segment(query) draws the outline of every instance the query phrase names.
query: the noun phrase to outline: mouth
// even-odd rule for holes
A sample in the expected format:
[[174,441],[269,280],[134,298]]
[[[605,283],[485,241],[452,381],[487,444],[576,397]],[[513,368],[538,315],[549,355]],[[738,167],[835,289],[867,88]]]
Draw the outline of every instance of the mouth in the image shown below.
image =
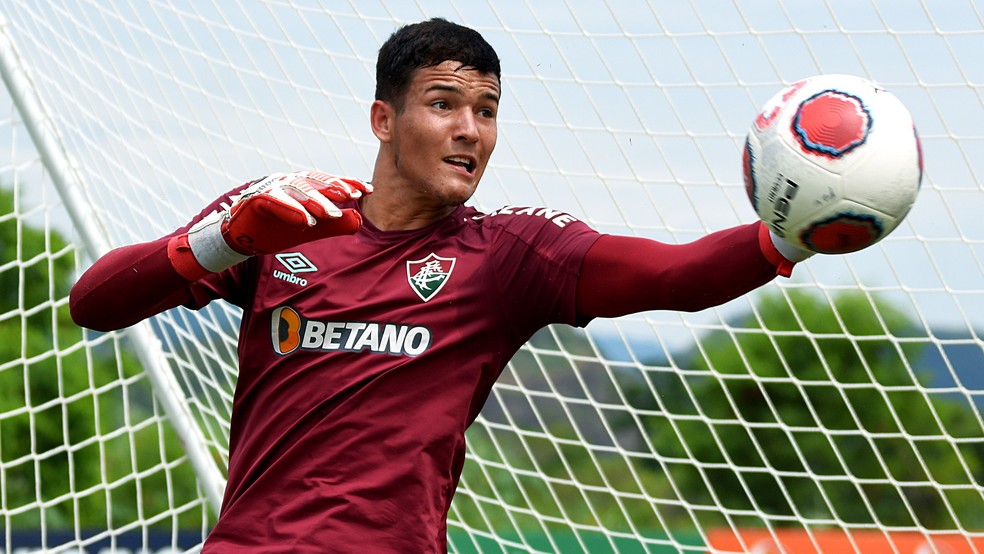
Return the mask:
[[469,175],[473,175],[477,164],[476,160],[467,156],[452,156],[444,158],[444,162],[461,168],[466,171]]

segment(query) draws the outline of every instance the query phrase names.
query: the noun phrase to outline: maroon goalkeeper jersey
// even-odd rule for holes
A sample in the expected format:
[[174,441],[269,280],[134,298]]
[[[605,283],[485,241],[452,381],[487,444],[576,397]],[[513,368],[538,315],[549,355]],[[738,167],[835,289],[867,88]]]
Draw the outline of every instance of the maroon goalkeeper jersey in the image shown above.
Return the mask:
[[192,285],[196,309],[219,297],[244,308],[239,345],[240,369],[231,423],[229,477],[221,515],[206,543],[204,552],[384,552],[417,553],[446,551],[446,517],[464,460],[464,431],[479,412],[503,367],[536,330],[550,323],[580,324],[575,315],[576,280],[583,256],[599,234],[567,214],[543,208],[506,208],[488,215],[463,206],[441,222],[421,230],[382,232],[367,223],[356,235],[323,239],[280,254],[257,257]]

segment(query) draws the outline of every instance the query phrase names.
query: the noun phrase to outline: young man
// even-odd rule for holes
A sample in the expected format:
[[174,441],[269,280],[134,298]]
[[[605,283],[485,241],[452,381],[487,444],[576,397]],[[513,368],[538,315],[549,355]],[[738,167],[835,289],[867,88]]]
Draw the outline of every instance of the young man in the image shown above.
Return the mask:
[[479,33],[438,18],[401,28],[381,47],[377,67],[377,89],[369,120],[380,145],[370,185],[313,172],[273,175],[239,188],[210,205],[187,226],[159,240],[117,249],[100,259],[72,288],[71,309],[78,324],[101,330],[120,328],[180,304],[195,310],[220,297],[243,308],[239,376],[232,414],[228,484],[221,514],[206,543],[204,552],[445,552],[446,517],[464,460],[464,432],[479,412],[506,362],[538,329],[553,322],[584,326],[590,319],[658,309],[695,310],[722,303],[789,272],[793,262],[781,255],[760,223],[720,231],[688,245],[668,245],[644,239],[599,234],[567,214],[545,208],[511,207],[486,215],[464,205],[476,189],[496,142],[496,117],[501,93],[499,60]]

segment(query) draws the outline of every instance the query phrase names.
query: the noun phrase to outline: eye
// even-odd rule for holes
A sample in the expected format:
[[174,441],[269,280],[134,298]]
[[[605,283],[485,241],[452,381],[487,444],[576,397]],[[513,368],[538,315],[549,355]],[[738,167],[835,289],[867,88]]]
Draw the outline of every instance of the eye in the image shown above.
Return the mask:
[[450,108],[450,104],[444,100],[439,100],[432,102],[431,106],[439,110],[446,110]]
[[496,114],[494,110],[490,108],[483,108],[478,111],[478,114],[482,117],[492,119],[494,119]]

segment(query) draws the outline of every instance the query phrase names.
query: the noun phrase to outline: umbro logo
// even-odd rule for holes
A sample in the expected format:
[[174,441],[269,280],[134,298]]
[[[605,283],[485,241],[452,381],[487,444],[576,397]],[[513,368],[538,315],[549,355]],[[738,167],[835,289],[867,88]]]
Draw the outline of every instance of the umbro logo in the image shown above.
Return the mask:
[[305,286],[308,284],[307,280],[297,274],[317,271],[318,268],[300,252],[286,252],[275,255],[275,257],[279,263],[285,267],[287,271],[276,269],[273,272],[273,276],[278,279],[294,284]]
[[317,267],[311,262],[300,252],[286,252],[275,255],[278,261],[292,273],[301,273],[317,271]]

